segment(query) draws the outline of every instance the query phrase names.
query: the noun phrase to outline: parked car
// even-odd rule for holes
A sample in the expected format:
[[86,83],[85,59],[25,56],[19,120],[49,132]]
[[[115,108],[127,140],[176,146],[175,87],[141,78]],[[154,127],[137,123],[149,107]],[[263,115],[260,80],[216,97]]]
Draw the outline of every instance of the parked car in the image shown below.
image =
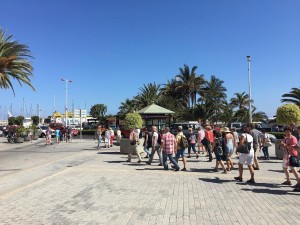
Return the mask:
[[[46,136],[46,134],[48,127],[49,126],[43,125],[39,126],[38,127],[38,131],[37,135],[42,138],[45,138]],[[55,130],[54,130],[50,128],[51,130],[51,137],[55,137]]]
[[196,121],[185,121],[187,122],[182,122],[174,123],[171,127],[171,132],[172,134],[176,134],[177,132],[177,128],[178,126],[182,126],[182,130],[183,134],[187,136],[188,134],[189,136],[189,132],[188,129],[191,128],[193,129],[193,133],[197,135],[197,131],[199,127],[203,129],[202,125]]

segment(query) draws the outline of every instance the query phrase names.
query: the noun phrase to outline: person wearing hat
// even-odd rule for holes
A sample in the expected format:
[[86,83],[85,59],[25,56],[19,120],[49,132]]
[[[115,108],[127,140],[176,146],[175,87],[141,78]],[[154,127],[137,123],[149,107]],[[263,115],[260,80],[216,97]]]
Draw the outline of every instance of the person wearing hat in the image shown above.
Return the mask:
[[230,129],[227,127],[226,126],[223,130],[223,131],[225,134],[225,142],[228,150],[227,167],[227,171],[229,171],[233,169],[233,163],[231,159],[231,157],[233,153],[233,146],[235,145],[235,141],[233,135],[231,133]]

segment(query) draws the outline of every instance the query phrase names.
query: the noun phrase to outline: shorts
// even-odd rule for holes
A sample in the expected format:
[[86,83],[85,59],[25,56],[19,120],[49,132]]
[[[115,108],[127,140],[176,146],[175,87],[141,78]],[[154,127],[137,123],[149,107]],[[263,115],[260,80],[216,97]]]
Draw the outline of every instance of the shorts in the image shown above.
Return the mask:
[[180,157],[184,158],[185,156],[185,149],[179,149],[178,151],[177,149],[176,158],[179,159]]
[[243,165],[245,164],[248,165],[253,165],[254,159],[254,151],[250,151],[250,153],[249,154],[241,153],[239,156],[239,163]]
[[283,157],[282,168],[288,168],[293,169],[298,167],[295,167],[289,166],[289,160],[288,160],[284,158]]

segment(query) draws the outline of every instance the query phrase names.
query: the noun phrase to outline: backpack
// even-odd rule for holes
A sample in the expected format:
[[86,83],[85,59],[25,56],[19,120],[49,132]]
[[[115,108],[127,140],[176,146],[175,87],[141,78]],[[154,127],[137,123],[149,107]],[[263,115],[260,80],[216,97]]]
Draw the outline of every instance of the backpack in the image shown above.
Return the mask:
[[152,133],[150,132],[149,131],[148,136],[147,146],[148,148],[152,147]]
[[158,138],[157,142],[160,146],[161,144],[162,136],[159,132],[158,134]]
[[180,144],[180,148],[183,149],[187,148],[189,146],[187,138],[183,135],[181,137]]

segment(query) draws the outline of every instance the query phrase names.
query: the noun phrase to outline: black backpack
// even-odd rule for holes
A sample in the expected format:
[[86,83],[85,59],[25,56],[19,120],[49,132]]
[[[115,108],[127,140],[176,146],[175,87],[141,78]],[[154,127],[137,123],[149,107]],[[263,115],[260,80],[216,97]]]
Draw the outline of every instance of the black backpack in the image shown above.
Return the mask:
[[162,137],[160,136],[162,136],[159,132],[158,134],[158,138],[157,142],[160,146],[161,144]]
[[147,147],[149,148],[152,147],[152,132],[149,132],[148,135]]

